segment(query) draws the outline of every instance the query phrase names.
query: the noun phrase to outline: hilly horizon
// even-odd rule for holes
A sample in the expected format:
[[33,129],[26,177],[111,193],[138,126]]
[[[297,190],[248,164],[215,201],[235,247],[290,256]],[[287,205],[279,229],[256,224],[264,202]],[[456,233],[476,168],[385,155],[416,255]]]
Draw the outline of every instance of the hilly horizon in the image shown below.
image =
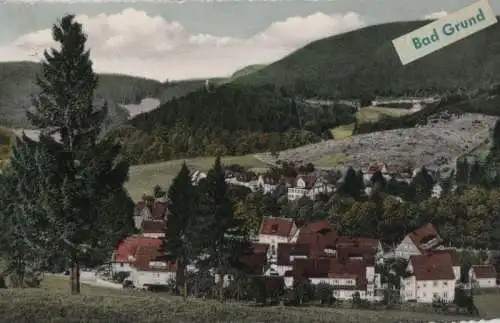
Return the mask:
[[299,92],[306,96],[337,97],[346,98],[379,95],[400,95],[408,91],[423,89],[432,92],[441,92],[463,88],[485,88],[490,84],[500,81],[500,42],[497,37],[500,33],[500,24],[494,25],[405,66],[402,65],[392,44],[392,40],[411,31],[428,24],[430,20],[396,22],[374,25],[315,41],[271,64],[250,74],[238,78],[233,82],[243,85],[255,85],[272,84],[290,91]]

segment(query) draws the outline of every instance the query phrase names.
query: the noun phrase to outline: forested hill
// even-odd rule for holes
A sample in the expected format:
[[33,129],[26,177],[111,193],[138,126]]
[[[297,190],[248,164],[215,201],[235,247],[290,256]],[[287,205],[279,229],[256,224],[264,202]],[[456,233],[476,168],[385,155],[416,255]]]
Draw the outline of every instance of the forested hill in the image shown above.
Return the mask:
[[254,73],[238,78],[234,82],[241,84],[253,85],[272,84],[312,97],[317,95],[327,97],[359,97],[363,95],[390,95],[398,96],[404,93],[425,90],[436,93],[441,93],[459,88],[481,88],[500,79],[500,24],[496,24],[407,65],[402,65],[392,44],[392,40],[424,25],[430,21],[413,21],[411,22],[397,22],[371,26],[313,42],[282,59]]
[[317,106],[312,107],[288,97],[281,91],[271,86],[250,87],[227,84],[208,91],[204,89],[190,93],[181,98],[171,100],[153,111],[137,116],[129,122],[128,126],[117,130],[112,134],[122,139],[129,156],[134,162],[148,162],[175,158],[200,156],[221,153],[225,155],[236,155],[269,150],[276,151],[318,141],[331,136],[329,129],[337,125],[355,122],[355,112],[353,108],[341,105]]

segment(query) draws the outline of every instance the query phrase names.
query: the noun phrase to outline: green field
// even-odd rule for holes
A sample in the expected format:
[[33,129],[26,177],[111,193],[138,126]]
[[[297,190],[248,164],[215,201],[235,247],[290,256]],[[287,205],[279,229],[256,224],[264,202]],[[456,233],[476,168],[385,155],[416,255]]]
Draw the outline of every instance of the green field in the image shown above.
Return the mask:
[[349,157],[346,155],[342,153],[337,153],[339,154],[327,155],[322,157],[316,161],[314,162],[315,166],[322,167],[337,167],[342,165],[349,161]]
[[[186,323],[227,322],[246,322],[250,323],[263,322],[284,322],[291,323],[300,322],[339,323],[356,322],[373,323],[448,321],[457,321],[465,318],[411,312],[355,310],[305,307],[301,308],[287,307],[271,307],[257,308],[233,302],[220,303],[216,301],[208,300],[204,301],[190,298],[185,303],[181,298],[162,294],[156,294],[145,292],[108,289],[83,285],[81,295],[70,295],[68,277],[46,276],[40,289],[22,289],[0,290],[0,322],[32,323],[109,322],[172,323],[182,322]],[[482,311],[498,308],[499,294],[482,297],[476,301]],[[491,317],[498,315],[498,311],[488,312],[484,317]]]
[[[127,189],[134,200],[139,200],[144,193],[150,194],[154,185],[159,185],[166,188],[170,185],[171,180],[176,176],[184,160],[176,160],[152,164],[132,166],[129,174],[130,178],[126,186]],[[264,168],[268,166],[256,159],[250,154],[245,156],[231,156],[222,158],[223,164],[238,164],[244,167],[251,168]],[[205,158],[185,159],[190,170],[208,171],[214,162],[214,157],[203,157]]]
[[[406,109],[391,108],[383,107],[365,107],[360,109],[356,114],[356,118],[359,123],[373,122],[379,120],[382,116],[398,117],[412,113]],[[338,140],[345,139],[351,137],[354,129],[354,124],[350,124],[348,125],[342,125],[335,128],[331,130],[333,137]]]

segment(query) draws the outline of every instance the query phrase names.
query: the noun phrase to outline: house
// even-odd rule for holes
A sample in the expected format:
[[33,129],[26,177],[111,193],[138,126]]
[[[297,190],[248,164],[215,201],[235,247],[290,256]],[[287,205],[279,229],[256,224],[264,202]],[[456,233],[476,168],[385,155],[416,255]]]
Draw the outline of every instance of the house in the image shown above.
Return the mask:
[[368,166],[363,172],[363,181],[366,185],[370,183],[374,174],[380,171],[382,175],[387,181],[391,179],[391,177],[388,171],[387,165],[384,163],[373,163]]
[[336,244],[339,236],[335,230],[332,230],[330,224],[325,220],[320,221],[316,221],[301,227],[298,233],[296,241],[299,244],[306,244],[310,246],[310,256],[316,258],[334,256],[336,251]]
[[137,249],[140,247],[150,247],[159,248],[162,244],[162,240],[155,238],[141,236],[137,235],[133,235],[126,238],[120,243],[112,255],[111,262],[111,270],[113,274],[120,272],[130,272],[131,268],[130,266],[135,260]]
[[198,185],[199,181],[207,177],[206,173],[202,172],[198,170],[197,170],[193,172],[192,172],[191,176],[191,180],[194,185]]
[[399,245],[395,248],[394,252],[394,256],[403,258],[408,259],[412,255],[420,255],[424,252],[433,250],[441,244],[443,240],[439,235],[436,228],[430,223],[428,223],[423,226],[407,234]]
[[245,171],[246,172],[242,172],[235,174],[237,175],[226,179],[226,182],[229,184],[238,185],[247,187],[253,191],[257,190],[259,184],[258,183],[258,179],[257,175],[253,172],[249,172]]
[[167,206],[166,202],[162,201],[151,196],[144,195],[141,201],[136,204],[133,215],[135,227],[140,231],[142,227],[142,221],[147,220],[166,220],[168,212]]
[[496,287],[497,272],[494,266],[490,265],[475,265],[470,268],[469,274],[469,280],[473,287],[480,288],[487,288]]
[[380,298],[375,295],[375,277],[373,265],[368,265],[362,260],[349,260],[344,262],[334,258],[330,259],[322,258],[324,259],[297,259],[293,265],[293,270],[294,284],[304,279],[309,279],[312,284],[327,284],[332,285],[334,289],[333,296],[338,299],[345,300],[352,299],[353,295],[358,293],[362,299],[373,300]]
[[143,222],[142,220],[141,231],[143,236],[148,237],[157,238],[161,238],[165,237],[166,223],[166,221],[162,220],[144,220]]
[[257,182],[257,186],[261,188],[265,194],[273,191],[279,183],[280,179],[280,178],[271,174],[262,174],[264,175],[260,175]]
[[313,174],[309,174],[307,175],[301,175],[297,176],[295,180],[290,183],[290,187],[288,189],[287,196],[289,200],[294,200],[299,199],[304,196],[308,198],[313,199],[319,194],[332,192],[334,188],[326,182],[323,178],[319,178]]
[[409,277],[401,278],[401,288],[400,293],[402,301],[415,301],[421,303],[432,303],[433,300],[440,299],[446,302],[451,302],[454,300],[456,281],[455,273],[453,271],[452,260],[449,254],[445,253],[430,253],[423,255],[412,255],[410,257],[407,269],[411,274]]
[[297,226],[293,220],[284,218],[265,217],[262,221],[257,239],[259,243],[268,244],[270,247],[268,254],[268,258],[275,261],[277,253],[277,247],[279,243],[286,243],[290,242],[292,238],[295,234],[297,230]]
[[131,270],[130,275],[127,280],[131,281],[135,288],[143,289],[152,286],[166,286],[173,280],[175,280],[176,274],[176,265],[174,260],[164,253],[160,252],[159,248],[155,246],[141,246],[137,249],[134,261],[130,264]]

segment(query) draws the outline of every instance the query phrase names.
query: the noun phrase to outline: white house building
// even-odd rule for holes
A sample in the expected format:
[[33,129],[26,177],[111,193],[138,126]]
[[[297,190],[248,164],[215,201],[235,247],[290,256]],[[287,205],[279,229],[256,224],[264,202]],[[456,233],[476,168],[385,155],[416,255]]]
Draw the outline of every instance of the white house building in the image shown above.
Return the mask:
[[489,288],[496,287],[497,273],[494,266],[490,265],[475,265],[470,268],[469,274],[469,280],[473,287],[478,288]]
[[328,184],[323,178],[318,178],[314,175],[310,174],[311,175],[300,175],[296,177],[295,181],[293,181],[291,187],[288,188],[287,196],[289,200],[295,200],[305,196],[311,199],[315,199],[318,194],[324,193],[328,193],[333,192],[334,188],[333,186]]
[[126,279],[132,282],[135,288],[144,289],[150,286],[166,286],[173,280],[175,280],[176,274],[176,269],[175,262],[165,258],[165,255],[159,252],[157,247],[153,246],[140,246],[137,250],[134,261],[131,264],[130,276]]
[[450,255],[445,253],[438,254],[414,255],[410,257],[407,269],[411,274],[408,278],[401,278],[401,288],[400,292],[402,301],[415,301],[421,303],[432,303],[433,300],[440,299],[450,303],[454,300],[456,281],[455,273],[453,271],[452,261]]
[[269,174],[262,174],[264,175],[260,175],[257,181],[257,186],[261,188],[262,189],[264,193],[268,193],[274,191],[276,187],[279,183],[279,179],[274,177]]

